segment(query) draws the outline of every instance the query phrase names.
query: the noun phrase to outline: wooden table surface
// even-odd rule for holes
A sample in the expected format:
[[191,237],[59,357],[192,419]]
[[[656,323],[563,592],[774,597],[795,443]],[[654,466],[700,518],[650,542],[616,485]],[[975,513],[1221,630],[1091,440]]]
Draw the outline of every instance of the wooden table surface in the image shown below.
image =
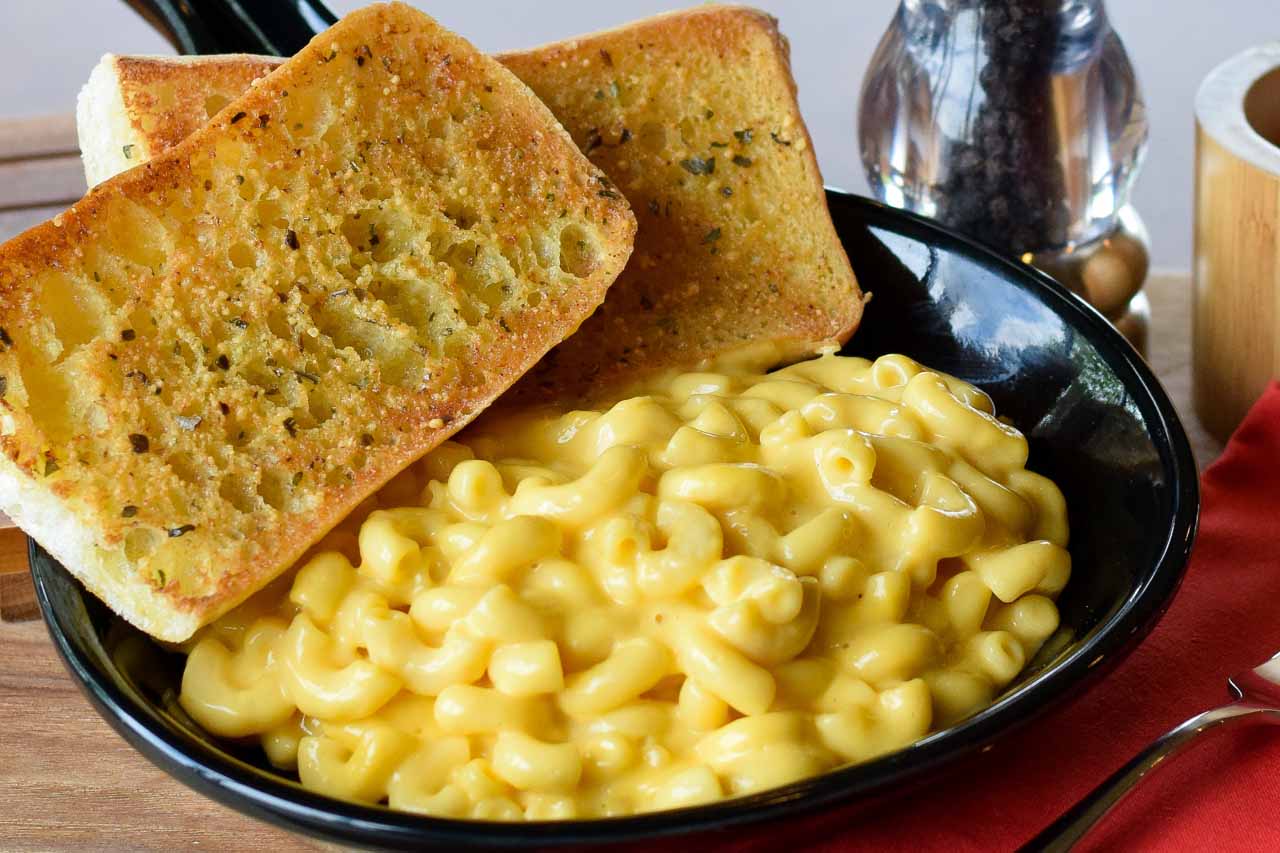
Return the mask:
[[[243,816],[187,789],[142,758],[98,717],[65,672],[40,621],[0,622],[0,811],[0,851],[123,850],[311,850],[332,849]],[[0,241],[53,214],[84,189],[78,165],[69,155],[75,145],[67,119],[42,119],[9,133],[0,124]],[[1181,413],[1202,468],[1218,455],[1221,446],[1201,429],[1190,409],[1190,285],[1186,274],[1153,275],[1147,289],[1153,306],[1150,361]],[[0,581],[4,564],[22,559],[20,538],[0,539]],[[45,140],[33,150],[23,141],[35,137]],[[6,589],[0,583],[0,610]]]

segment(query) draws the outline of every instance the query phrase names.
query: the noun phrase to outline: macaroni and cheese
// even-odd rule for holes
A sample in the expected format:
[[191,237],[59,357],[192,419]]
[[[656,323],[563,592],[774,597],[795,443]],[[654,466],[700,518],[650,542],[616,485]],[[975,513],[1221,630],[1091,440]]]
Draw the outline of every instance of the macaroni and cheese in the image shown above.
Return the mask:
[[1048,479],[1026,470],[1027,442],[997,417],[983,392],[901,356],[861,359],[828,355],[767,374],[744,370],[679,374],[603,411],[494,413],[444,445],[386,487],[298,568],[204,631],[189,649],[180,703],[199,724],[218,736],[258,739],[273,765],[295,770],[304,786],[329,795],[435,815],[500,820],[590,818],[687,806],[776,786],[896,750],[989,704],[1059,626],[1054,598],[1070,575],[1064,498]]

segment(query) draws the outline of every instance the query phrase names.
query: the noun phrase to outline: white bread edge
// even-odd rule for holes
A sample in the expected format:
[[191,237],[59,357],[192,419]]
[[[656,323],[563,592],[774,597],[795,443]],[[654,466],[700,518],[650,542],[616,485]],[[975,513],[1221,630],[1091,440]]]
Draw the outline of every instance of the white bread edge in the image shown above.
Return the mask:
[[[150,158],[152,154],[147,148],[145,139],[135,134],[124,103],[118,68],[119,57],[108,52],[95,66],[77,98],[76,117],[77,132],[87,184],[89,188]],[[131,156],[125,157],[125,146],[131,146]]]
[[9,459],[0,454],[0,509],[74,575],[86,588],[129,622],[146,633],[168,642],[180,642],[189,638],[199,626],[198,620],[167,605],[150,586],[129,575],[129,568],[122,555],[116,560],[105,559],[106,555],[95,543],[93,531],[78,520],[65,501],[28,476]]

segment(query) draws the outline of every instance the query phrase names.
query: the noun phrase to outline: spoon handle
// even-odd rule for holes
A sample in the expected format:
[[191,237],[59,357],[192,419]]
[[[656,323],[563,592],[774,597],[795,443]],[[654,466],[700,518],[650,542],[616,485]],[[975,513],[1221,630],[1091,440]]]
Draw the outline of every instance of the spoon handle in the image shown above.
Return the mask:
[[320,0],[124,0],[165,37],[182,54],[201,54],[241,52],[286,56],[291,55],[307,43],[313,35],[334,23],[337,19]]
[[1179,753],[1202,733],[1225,724],[1240,721],[1263,721],[1280,724],[1280,711],[1246,702],[1238,702],[1204,712],[1189,719],[1166,733],[1149,745],[1041,832],[1021,847],[1020,851],[1045,851],[1049,853],[1062,853],[1071,849],[1122,799],[1153,770],[1163,762]]

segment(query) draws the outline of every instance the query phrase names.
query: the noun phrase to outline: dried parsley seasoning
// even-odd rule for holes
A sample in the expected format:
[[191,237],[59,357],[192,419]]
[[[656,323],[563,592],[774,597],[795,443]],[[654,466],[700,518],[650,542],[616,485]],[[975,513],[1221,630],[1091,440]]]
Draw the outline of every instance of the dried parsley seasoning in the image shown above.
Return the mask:
[[679,165],[691,174],[704,176],[713,174],[715,170],[716,157],[704,158],[695,156],[681,161]]
[[145,435],[137,433],[132,433],[128,438],[134,453],[139,454],[147,453],[149,450],[149,439]]
[[44,469],[44,476],[47,477],[59,470],[59,465],[53,457],[46,457]]
[[122,329],[120,336],[122,341],[127,342],[135,341],[136,335],[136,331],[130,328]]
[[224,370],[228,370],[230,366],[230,360],[226,354],[220,354],[215,361],[216,366],[220,369]]
[[7,377],[0,375],[0,397],[4,397],[7,393]]
[[297,433],[297,429],[296,420],[292,417],[286,417],[282,423],[284,427],[291,437],[295,437]]
[[184,524],[177,527],[167,529],[167,533],[170,538],[177,538],[182,536],[189,532],[195,530],[195,525],[191,524]]
[[7,332],[4,327],[0,326],[0,343],[6,348],[11,348],[13,345],[13,341]]
[[363,447],[367,447],[371,446],[374,442],[374,438],[371,434],[366,432],[362,434],[360,438],[360,442]]
[[122,146],[122,153],[126,160],[131,160],[133,156],[133,152],[135,147],[133,144],[126,144]]
[[741,155],[736,155],[732,158],[732,162],[736,165],[743,168],[750,167],[752,164],[752,159]]
[[751,127],[746,129],[734,131],[733,134],[740,144],[746,145],[751,143],[753,136]]
[[713,227],[705,234],[701,242],[703,245],[712,244],[719,240],[722,232],[720,227]]
[[248,329],[248,323],[243,318],[237,317],[230,320],[230,324],[239,329]]
[[121,511],[121,517],[126,518],[132,518],[136,516],[138,512],[137,506],[133,505],[125,505]]
[[242,111],[238,111],[238,112],[234,114],[230,120],[230,124],[234,125],[246,117],[246,112]]
[[621,198],[620,194],[616,192],[612,183],[608,178],[602,175],[598,179],[601,189],[597,192],[600,197],[616,200]]
[[293,229],[287,229],[285,236],[285,243],[288,248],[295,251],[298,250],[300,245],[298,237],[296,233]]

